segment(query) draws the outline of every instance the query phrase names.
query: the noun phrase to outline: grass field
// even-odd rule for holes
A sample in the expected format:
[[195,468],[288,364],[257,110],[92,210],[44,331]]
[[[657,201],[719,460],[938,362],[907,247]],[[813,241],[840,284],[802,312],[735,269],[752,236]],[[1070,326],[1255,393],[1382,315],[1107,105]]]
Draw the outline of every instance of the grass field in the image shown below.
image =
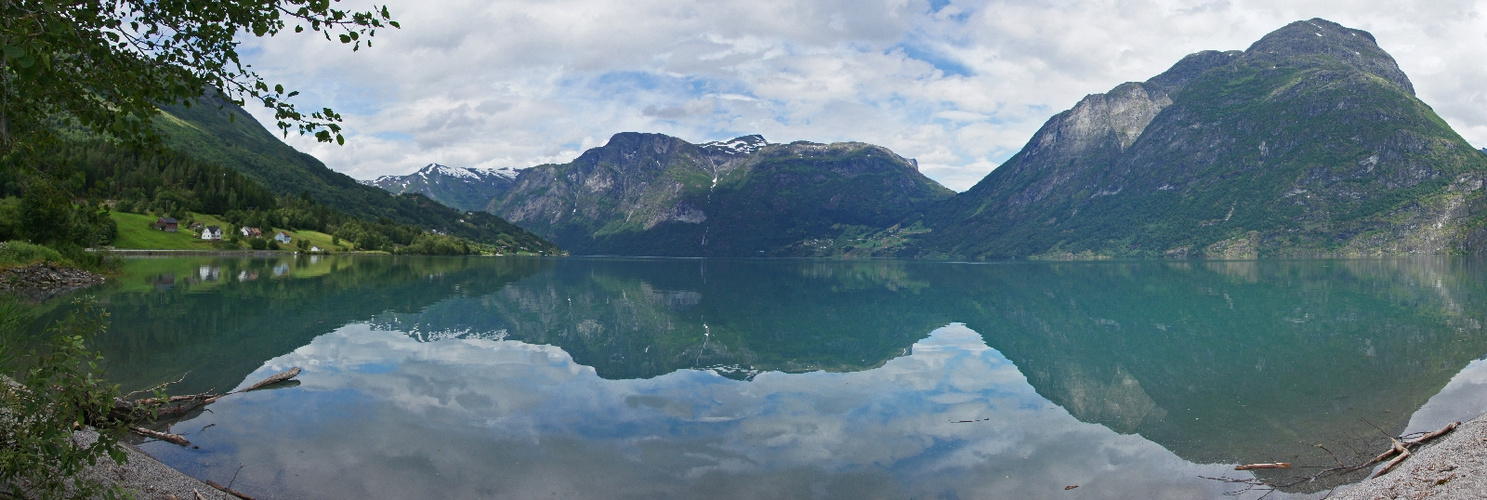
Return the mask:
[[189,229],[182,227],[178,232],[170,233],[154,229],[155,216],[116,212],[111,212],[110,216],[117,225],[118,233],[113,243],[114,247],[120,249],[158,249],[181,250],[215,250],[211,242],[198,239]]
[[300,231],[287,231],[293,240],[290,247],[294,246],[297,241],[301,239],[307,240],[311,246],[317,246],[323,250],[337,252],[349,251],[353,249],[350,244],[346,242],[342,242],[338,245],[332,244],[333,238],[331,235],[320,232],[308,230],[302,230]]
[[[117,225],[119,231],[112,245],[118,249],[171,250],[201,250],[208,251],[225,249],[200,239],[183,224],[178,232],[170,233],[154,229],[155,216],[117,212],[110,212],[111,216]],[[289,234],[292,240],[291,244],[282,246],[281,251],[286,252],[298,251],[295,242],[302,239],[309,242],[309,246],[317,246],[326,251],[340,252],[353,250],[349,243],[332,244],[333,236],[318,231],[304,230],[299,231],[283,230]],[[232,235],[226,232],[236,228],[213,215],[192,213],[190,218],[207,226],[215,225],[224,228],[224,239]],[[279,230],[264,230],[264,236],[271,239]],[[246,243],[239,243],[239,249],[248,249]]]

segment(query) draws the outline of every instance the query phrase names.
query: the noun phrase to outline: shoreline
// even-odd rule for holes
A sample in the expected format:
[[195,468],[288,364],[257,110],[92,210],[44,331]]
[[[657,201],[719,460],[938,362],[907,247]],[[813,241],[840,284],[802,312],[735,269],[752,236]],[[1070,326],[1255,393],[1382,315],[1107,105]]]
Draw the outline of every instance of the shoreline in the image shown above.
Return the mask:
[[[328,256],[335,255],[384,255],[378,252],[322,252],[316,253],[297,251],[251,250],[205,250],[183,249],[109,249],[109,253],[120,256],[227,256],[272,257],[281,256],[314,255]],[[94,249],[87,249],[95,252],[100,250]]]
[[81,269],[59,265],[49,262],[42,262],[23,266],[0,269],[0,294],[13,294],[23,299],[35,302],[40,302],[56,297],[102,284],[107,280],[104,275]]
[[[124,464],[118,464],[106,458],[82,471],[80,476],[108,487],[115,486],[133,494],[137,500],[184,500],[197,498],[231,500],[236,498],[159,461],[133,444],[120,441],[120,447],[128,458]],[[85,446],[98,438],[96,432],[91,429],[74,432],[74,441]]]
[[1340,500],[1365,500],[1407,498],[1470,499],[1487,498],[1487,413],[1465,422],[1452,432],[1419,449],[1409,458],[1387,474],[1351,485],[1334,497]]

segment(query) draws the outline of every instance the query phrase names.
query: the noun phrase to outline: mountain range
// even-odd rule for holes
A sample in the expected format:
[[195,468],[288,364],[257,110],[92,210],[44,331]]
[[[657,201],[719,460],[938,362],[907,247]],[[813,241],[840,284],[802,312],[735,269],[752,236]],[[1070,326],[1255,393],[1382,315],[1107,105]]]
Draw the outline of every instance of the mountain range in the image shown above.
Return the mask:
[[1224,258],[1387,255],[1479,252],[1487,241],[1483,184],[1487,177],[1487,150],[1471,147],[1415,95],[1413,84],[1370,34],[1321,19],[1294,22],[1263,37],[1243,51],[1205,51],[1189,55],[1158,76],[1091,95],[1048,120],[1020,151],[966,192],[956,194],[918,173],[917,164],[881,147],[860,143],[768,143],[759,135],[697,145],[659,134],[621,133],[569,163],[542,165],[515,171],[514,177],[430,166],[410,176],[386,177],[373,182],[394,192],[418,192],[456,207],[482,207],[579,254],[714,256],[884,256],[969,259]]
[[432,163],[409,175],[385,175],[369,181],[360,181],[364,184],[380,188],[396,194],[415,193],[420,194],[449,207],[464,211],[481,211],[487,208],[491,200],[503,195],[513,184],[517,171],[511,168],[487,169],[463,167],[453,167]]
[[[692,256],[807,256],[829,254],[846,241],[883,231],[899,221],[916,216],[955,193],[919,173],[916,164],[884,148],[861,143],[820,144],[807,142],[773,144],[756,135],[698,145],[660,134],[619,133],[602,147],[591,149],[570,163],[542,165],[521,170],[509,184],[477,180],[458,170],[426,168],[410,176],[380,178],[376,184],[417,189],[439,188],[429,196],[436,200],[479,189],[505,192],[489,201],[486,209],[530,230],[577,254]],[[463,182],[481,187],[457,187]]]

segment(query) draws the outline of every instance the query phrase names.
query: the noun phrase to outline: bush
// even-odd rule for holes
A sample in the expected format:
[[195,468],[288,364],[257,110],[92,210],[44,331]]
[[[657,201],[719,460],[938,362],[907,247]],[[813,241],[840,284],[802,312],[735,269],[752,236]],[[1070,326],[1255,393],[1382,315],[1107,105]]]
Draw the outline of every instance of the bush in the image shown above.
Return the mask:
[[464,255],[474,253],[468,243],[462,239],[448,236],[431,234],[425,234],[419,236],[409,245],[400,249],[398,253],[430,255]]
[[[3,494],[15,498],[76,498],[117,497],[123,493],[117,487],[108,490],[82,477],[80,472],[107,457],[121,464],[127,459],[118,439],[125,434],[125,424],[106,420],[118,389],[102,380],[101,355],[86,347],[92,338],[104,331],[107,315],[84,301],[62,320],[48,328],[40,346],[24,340],[21,334],[26,318],[12,298],[0,299],[0,374],[9,377],[0,382],[0,419],[6,420],[0,426],[0,487]],[[79,423],[93,425],[99,437],[88,445],[73,440],[74,425]]]
[[114,210],[123,213],[132,213],[135,208],[135,202],[131,199],[119,199],[114,206]]
[[0,267],[24,266],[42,262],[51,262],[63,264],[69,264],[68,260],[57,250],[45,246],[19,241],[0,242]]

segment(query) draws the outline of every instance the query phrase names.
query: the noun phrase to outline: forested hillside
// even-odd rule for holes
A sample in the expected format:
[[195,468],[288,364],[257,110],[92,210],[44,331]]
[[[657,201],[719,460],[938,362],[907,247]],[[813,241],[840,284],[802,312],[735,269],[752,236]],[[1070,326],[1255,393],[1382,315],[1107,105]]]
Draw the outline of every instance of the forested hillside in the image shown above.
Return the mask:
[[405,224],[482,243],[513,247],[535,252],[552,253],[557,249],[539,237],[488,213],[464,212],[446,207],[417,194],[394,196],[378,188],[361,184],[348,176],[331,170],[318,160],[286,145],[240,108],[209,94],[194,106],[165,106],[158,122],[167,135],[167,143],[172,149],[199,159],[221,165],[243,174],[277,195],[307,199],[362,221]]

